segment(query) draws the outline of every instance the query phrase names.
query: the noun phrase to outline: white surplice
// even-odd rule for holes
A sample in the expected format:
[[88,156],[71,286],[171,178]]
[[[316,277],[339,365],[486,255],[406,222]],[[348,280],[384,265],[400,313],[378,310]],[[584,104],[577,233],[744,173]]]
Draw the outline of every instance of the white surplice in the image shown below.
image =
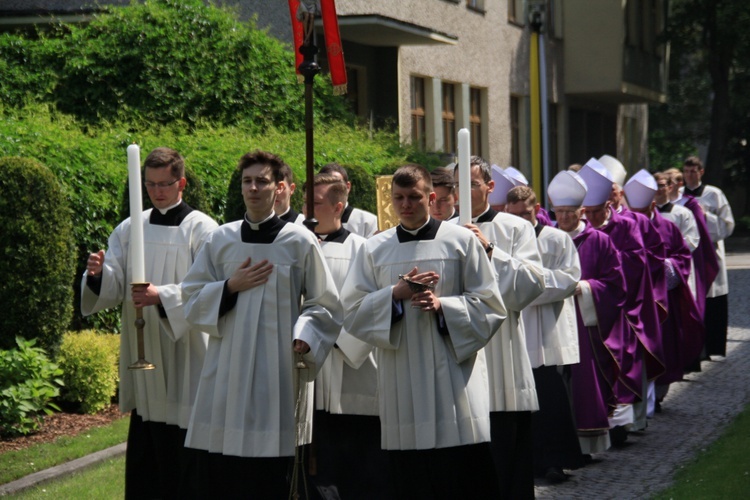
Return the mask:
[[342,221],[342,226],[352,233],[367,238],[372,237],[378,229],[377,216],[367,211],[356,208],[353,207],[351,212],[347,221]]
[[[297,444],[309,443],[311,437],[312,381],[329,352],[341,327],[342,313],[337,291],[316,238],[312,232],[295,224],[286,223],[271,243],[244,243],[241,238],[242,221],[236,221],[222,226],[212,233],[183,282],[183,292],[187,320],[209,334],[208,348],[186,440],[186,446],[240,457],[276,457],[293,455],[295,446],[295,403],[301,403]],[[249,256],[254,264],[266,259],[274,266],[267,283],[238,293],[235,306],[220,317],[220,311],[225,282]],[[308,369],[296,370],[292,343],[296,338],[304,341],[312,348],[304,357]],[[296,390],[299,379],[303,389]]]
[[[352,334],[376,347],[382,447],[388,450],[435,449],[490,441],[487,373],[482,349],[498,329],[506,314],[491,268],[477,239],[465,228],[436,221],[439,225],[435,239],[399,243],[396,227],[371,237],[358,255],[342,290],[345,312],[345,327]],[[439,333],[439,314],[411,308],[408,301],[402,301],[403,317],[392,324],[393,303],[392,290],[401,275],[410,272],[416,265],[420,272],[434,271],[441,277],[434,290],[441,302],[447,334]]]
[[544,278],[542,262],[538,249],[533,227],[527,220],[500,211],[490,221],[475,223],[487,239],[495,244],[491,258],[500,292],[508,313],[508,319],[502,324],[498,333],[494,336],[485,349],[490,380],[490,411],[533,411],[538,409],[536,390],[521,315],[521,311],[544,291]]
[[[353,336],[342,327],[335,345],[322,367],[316,379],[316,409],[335,414],[363,415],[378,416],[377,369],[373,346]],[[356,255],[367,240],[351,232],[343,242],[335,241],[321,241],[322,250],[337,287],[340,291]]]
[[527,346],[532,367],[564,365],[579,363],[578,332],[575,305],[573,294],[580,279],[581,271],[578,253],[570,236],[559,229],[545,225],[537,237],[537,243],[544,268],[545,291],[522,311],[523,326],[526,334]]
[[[669,211],[660,212],[662,217],[672,222],[679,228],[685,242],[691,253],[697,248],[700,242],[700,236],[695,218],[692,211],[679,204],[672,204]],[[694,297],[696,296],[696,287],[694,263],[691,258],[691,268],[688,280],[688,284]]]
[[143,307],[145,358],[157,367],[153,370],[129,370],[128,366],[137,360],[137,342],[135,325],[135,311],[131,297],[131,268],[129,264],[130,218],[123,221],[110,236],[103,266],[101,291],[98,297],[86,284],[86,274],[82,282],[81,313],[87,315],[122,304],[122,323],[119,370],[120,377],[119,394],[120,411],[128,412],[135,408],[144,421],[164,422],[186,428],[190,414],[206,349],[207,336],[198,329],[191,329],[185,319],[180,284],[208,235],[218,226],[210,217],[198,211],[191,211],[179,226],[152,225],[149,221],[152,209],[143,212],[144,231],[145,279],[157,286],[167,320],[161,320],[156,306]]

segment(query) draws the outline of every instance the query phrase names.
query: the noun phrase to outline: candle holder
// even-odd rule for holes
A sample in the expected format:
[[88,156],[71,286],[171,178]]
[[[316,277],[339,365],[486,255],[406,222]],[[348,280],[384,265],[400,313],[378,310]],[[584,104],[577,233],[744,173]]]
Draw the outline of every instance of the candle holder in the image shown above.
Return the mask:
[[[136,319],[134,323],[136,328],[137,348],[138,359],[132,364],[128,366],[128,369],[133,370],[153,370],[156,366],[145,359],[144,338],[144,331],[145,321],[143,318],[143,311],[142,307],[135,307]],[[140,287],[145,288],[150,284],[148,283],[131,283],[131,287],[136,288]]]

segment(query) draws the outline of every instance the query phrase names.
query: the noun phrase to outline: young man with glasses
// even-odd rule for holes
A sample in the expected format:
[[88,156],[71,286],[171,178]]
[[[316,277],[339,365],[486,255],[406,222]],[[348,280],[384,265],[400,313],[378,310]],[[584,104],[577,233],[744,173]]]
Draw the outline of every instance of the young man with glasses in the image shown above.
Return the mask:
[[[217,225],[211,218],[187,205],[181,198],[187,182],[184,173],[184,160],[178,151],[160,146],[150,153],[144,163],[144,183],[154,208],[143,212],[144,242],[147,287],[131,288],[131,274],[129,253],[130,233],[130,218],[121,223],[110,236],[107,250],[90,254],[82,284],[81,310],[85,316],[122,304],[119,401],[121,411],[131,413],[127,443],[125,489],[126,498],[173,497],[187,458],[183,443],[206,349],[207,336],[199,330],[190,328],[185,319],[180,284],[208,235]],[[137,359],[135,308],[143,308],[145,357],[155,365],[154,370],[129,370],[128,366]]]

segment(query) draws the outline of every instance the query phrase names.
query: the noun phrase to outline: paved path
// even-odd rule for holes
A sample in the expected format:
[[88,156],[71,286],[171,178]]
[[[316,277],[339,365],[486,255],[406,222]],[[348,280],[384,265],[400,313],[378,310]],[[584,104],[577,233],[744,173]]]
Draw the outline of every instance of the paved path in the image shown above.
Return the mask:
[[599,462],[571,472],[572,476],[567,482],[557,485],[548,485],[542,481],[538,482],[535,491],[537,498],[598,498],[637,499],[646,498],[671,485],[674,473],[709,443],[719,437],[725,428],[750,400],[750,318],[747,314],[750,294],[750,253],[731,257],[729,264],[729,329],[726,358],[714,356],[712,361],[702,362],[702,372],[686,375],[686,381],[673,384],[662,405],[663,411],[650,420],[648,428],[640,433],[630,433],[626,447],[594,455]]

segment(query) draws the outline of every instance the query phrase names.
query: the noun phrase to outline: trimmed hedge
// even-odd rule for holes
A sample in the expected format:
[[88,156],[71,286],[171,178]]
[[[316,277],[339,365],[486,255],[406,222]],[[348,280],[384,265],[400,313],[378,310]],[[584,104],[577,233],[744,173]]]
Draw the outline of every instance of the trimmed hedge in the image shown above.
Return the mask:
[[61,394],[62,400],[73,403],[79,406],[82,412],[92,414],[107,408],[116,395],[119,379],[118,371],[119,349],[120,339],[119,335],[100,333],[93,330],[87,330],[78,332],[69,332],[65,334],[56,359],[62,372],[62,378],[65,384]]
[[38,162],[27,158],[6,157],[0,159],[0,231],[4,242],[0,265],[0,279],[3,283],[0,293],[3,312],[0,316],[0,348],[9,349],[15,346],[17,336],[29,339],[38,339],[40,346],[54,353],[71,319],[73,294],[70,284],[75,272],[73,234],[70,207],[60,181],[49,169]]

